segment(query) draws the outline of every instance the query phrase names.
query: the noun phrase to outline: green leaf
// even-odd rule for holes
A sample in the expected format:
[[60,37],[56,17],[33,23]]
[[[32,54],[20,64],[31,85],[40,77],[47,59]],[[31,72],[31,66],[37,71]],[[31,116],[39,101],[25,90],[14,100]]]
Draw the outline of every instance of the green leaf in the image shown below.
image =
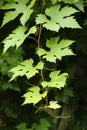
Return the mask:
[[69,88],[65,87],[63,90],[63,91],[58,92],[58,94],[56,94],[55,99],[56,100],[60,101],[61,102],[62,101],[64,103],[68,103],[69,99],[74,96],[73,90]]
[[16,47],[18,47],[22,44],[25,39],[27,35],[25,35],[25,31],[28,29],[25,27],[20,26],[11,33],[13,34],[10,34],[7,38],[2,41],[4,44],[4,49],[3,53],[5,53],[8,49],[8,48],[12,46],[12,47],[16,45]]
[[43,99],[41,98],[45,98],[47,94],[47,91],[46,91],[41,94],[40,93],[40,88],[37,86],[33,86],[35,87],[32,87],[28,89],[29,91],[22,96],[25,98],[24,104],[23,102],[23,106],[25,104],[31,104],[31,103],[35,104],[39,102],[41,100]]
[[42,118],[41,120],[40,118],[40,123],[38,124],[35,123],[32,125],[32,129],[37,130],[49,130],[49,127],[51,127],[51,125],[48,121],[47,119]]
[[64,87],[66,83],[66,80],[68,75],[69,74],[65,73],[59,75],[60,71],[53,71],[52,73],[51,71],[49,78],[50,76],[50,81],[44,81],[41,83],[43,87],[48,87],[57,88],[61,89],[61,87]]
[[71,50],[70,48],[69,50],[69,46],[74,42],[70,40],[65,39],[67,40],[62,39],[64,40],[61,40],[58,44],[59,39],[57,36],[56,38],[52,38],[49,40],[47,40],[46,45],[46,46],[51,50],[47,51],[41,48],[38,49],[37,54],[40,56],[42,56],[42,58],[46,58],[47,61],[52,62],[56,62],[56,58],[57,59],[61,60],[63,56],[72,55],[74,55],[72,51]]
[[20,91],[20,89],[18,85],[16,84],[8,83],[8,81],[3,81],[1,84],[1,90],[6,91],[8,89],[16,91]]
[[23,61],[23,51],[21,47],[17,49],[14,48],[10,48],[9,51],[8,50],[5,54],[1,55],[3,54],[0,54],[0,68],[2,76],[8,75],[6,76],[11,77],[12,76],[10,72],[8,71],[13,67],[14,67],[18,64]]
[[17,129],[18,130],[29,130],[29,128],[27,128],[27,124],[26,123],[22,123],[20,124],[16,127]]
[[[36,22],[36,24],[43,24],[43,27],[47,28],[45,29],[50,29],[48,30],[59,32],[57,31],[61,28],[60,27],[64,28],[66,27],[70,28],[68,27],[75,28],[81,28],[76,21],[73,16],[70,16],[73,14],[77,12],[77,10],[71,7],[67,6],[63,7],[60,11],[60,5],[55,5],[57,6],[53,6],[45,10],[45,14],[46,15],[42,14],[37,15]],[[47,17],[47,16],[51,18],[49,20]]]
[[28,0],[23,0],[25,1],[22,0],[18,1],[20,0],[15,0],[15,2],[13,3],[8,3],[1,7],[0,9],[6,10],[10,9],[14,9],[16,10],[12,10],[5,13],[4,19],[2,25],[3,26],[7,23],[11,21],[12,20],[14,20],[19,14],[23,14],[22,15],[20,19],[21,24],[24,26],[27,21],[30,17],[33,12],[32,6],[33,7],[36,1],[37,0],[32,0],[28,5],[26,4],[30,1]]
[[20,62],[20,66],[19,64],[18,66],[11,69],[10,72],[14,73],[13,74],[12,78],[9,80],[11,81],[15,78],[19,76],[24,76],[25,75],[28,79],[32,77],[37,73],[38,73],[39,68],[40,69],[43,69],[43,64],[44,66],[43,62],[39,62],[36,66],[33,66],[34,61],[32,60],[34,59],[28,59],[30,60],[26,60],[21,63]]
[[36,32],[36,27],[35,26],[31,27],[27,33],[26,35],[25,33],[27,29],[27,28],[23,26],[20,26],[14,30],[10,35],[9,33],[9,37],[8,35],[2,42],[4,43],[4,49],[3,53],[4,53],[11,47],[16,46],[17,48],[23,43],[27,36]]
[[61,1],[65,2],[66,3],[75,3],[80,1],[78,0],[56,0],[60,2]]
[[67,4],[67,3],[72,4],[73,4],[80,10],[84,12],[84,1],[82,0],[51,0],[51,1],[53,5],[57,3],[57,2],[61,2],[62,1]]
[[56,22],[52,20],[48,20],[45,15],[41,14],[39,14],[38,16],[37,14],[36,23],[38,24],[42,24],[43,22],[43,27],[44,27],[49,30],[59,32],[57,31],[61,28],[60,27]]
[[77,8],[83,12],[84,12],[84,1],[82,0],[77,0],[79,1],[74,3],[74,4]]
[[58,0],[51,0],[52,4],[56,4]]
[[57,102],[59,101],[50,101],[50,105],[47,106],[48,108],[57,109],[61,107]]
[[29,30],[26,35],[27,36],[31,34],[35,34],[35,33],[37,30],[36,26],[32,26]]

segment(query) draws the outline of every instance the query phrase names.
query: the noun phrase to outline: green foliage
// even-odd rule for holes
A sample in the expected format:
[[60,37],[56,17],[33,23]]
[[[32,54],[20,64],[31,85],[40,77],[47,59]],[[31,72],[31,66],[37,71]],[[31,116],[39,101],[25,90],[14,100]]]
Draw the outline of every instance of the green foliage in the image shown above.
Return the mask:
[[26,35],[25,33],[27,29],[27,28],[23,26],[20,26],[11,33],[13,34],[10,34],[7,38],[2,41],[4,44],[4,49],[3,53],[5,53],[8,49],[8,48],[12,46],[12,47],[15,46],[18,48],[24,41],[28,35],[32,34],[36,32],[36,28],[35,27],[31,27],[27,33]]
[[[76,21],[73,17],[74,16],[70,16],[73,14],[77,12],[78,11],[73,8],[68,6],[66,6],[60,10],[60,5],[56,5],[56,6],[51,7],[47,9],[46,8],[45,14],[47,15],[41,14],[39,14],[36,19],[36,23],[39,24],[43,24],[43,28],[44,27],[49,30],[58,32],[61,26],[63,28],[67,27],[76,28],[80,28],[80,27]],[[50,21],[49,18],[48,20],[46,16],[50,17]]]
[[[87,21],[84,17],[86,14],[87,2],[82,0],[41,0],[43,1],[37,0],[0,0],[1,22],[0,35],[1,37],[0,42],[4,44],[0,44],[0,106],[0,129],[3,130],[15,129],[20,130],[48,130],[57,129],[56,126],[60,130],[86,129],[87,127],[85,121],[87,117],[87,111],[85,103],[87,103],[86,92],[85,86],[87,86],[86,79],[87,78],[85,66],[87,66],[85,61],[87,53],[86,43],[87,39],[85,35],[86,35]],[[65,118],[70,117],[65,114],[67,113],[72,116],[69,120],[69,124],[65,127],[66,122],[62,125],[62,120],[57,120],[60,118]],[[82,63],[80,59],[83,59]],[[83,9],[85,5],[85,10]]]
[[35,3],[36,0],[32,0],[28,6],[26,4],[30,1],[28,0],[23,1],[23,0],[18,1],[20,0],[15,0],[15,1],[11,3],[7,3],[7,4],[1,7],[1,9],[7,10],[10,9],[15,9],[15,11],[13,10],[14,11],[10,11],[6,12],[4,18],[2,26],[4,26],[4,25],[12,20],[14,20],[19,14],[23,14],[20,19],[21,24],[24,26],[26,22],[29,18],[30,16],[33,12],[33,10],[31,9]]
[[47,120],[43,118],[44,119],[40,119],[40,123],[38,124],[34,123],[32,127],[32,130],[48,130],[51,125],[50,124]]
[[61,107],[58,103],[57,105],[57,101],[50,101],[50,105],[48,105],[48,108],[57,109]]
[[43,69],[43,62],[39,62],[36,66],[33,66],[34,61],[32,60],[34,59],[28,59],[30,60],[26,60],[21,63],[20,62],[20,66],[19,64],[18,66],[11,69],[11,70],[9,71],[14,73],[10,81],[12,81],[15,77],[20,76],[21,76],[25,75],[28,79],[32,77],[37,73],[38,73],[39,68],[40,69]]
[[18,130],[29,130],[26,125],[26,123],[22,123],[20,124],[16,127],[17,129]]
[[44,59],[45,57],[47,61],[52,62],[56,62],[56,58],[57,59],[61,60],[63,56],[69,55],[73,55],[73,53],[69,48],[69,47],[73,42],[74,41],[67,40],[63,40],[59,42],[59,38],[57,36],[56,38],[52,38],[49,40],[47,40],[46,45],[47,48],[49,48],[49,51],[44,50],[43,48],[39,48],[37,52],[37,53],[39,56],[43,56]]
[[65,86],[67,75],[68,77],[67,73],[64,73],[59,75],[60,71],[54,71],[50,73],[50,78],[51,80],[47,82],[48,81],[43,81],[42,84],[43,87],[53,87],[61,89],[61,87],[64,87]]
[[25,93],[23,97],[25,97],[25,100],[23,104],[28,104],[32,103],[35,104],[39,102],[41,100],[43,99],[41,98],[45,98],[47,94],[47,91],[41,94],[40,93],[40,88],[37,86],[36,86],[29,88],[29,90],[26,94]]

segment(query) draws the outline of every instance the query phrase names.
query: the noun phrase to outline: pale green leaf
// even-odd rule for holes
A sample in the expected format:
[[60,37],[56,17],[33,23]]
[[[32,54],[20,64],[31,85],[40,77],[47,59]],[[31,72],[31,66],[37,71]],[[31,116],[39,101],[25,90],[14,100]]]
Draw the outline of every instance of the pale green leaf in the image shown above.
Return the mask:
[[[22,24],[22,25],[26,25],[25,24],[30,17],[33,12],[32,6],[33,7],[36,1],[37,0],[32,0],[30,4],[26,7],[26,9],[23,13],[22,18],[21,16],[20,20]],[[30,0],[28,0],[28,1],[29,1]]]
[[44,81],[41,83],[43,87],[53,87],[51,88],[55,87],[53,88],[59,88],[60,89],[65,86],[67,77],[68,75],[69,74],[65,73],[59,75],[60,71],[53,71],[52,73],[51,71],[49,78],[50,76],[50,81]]
[[57,109],[61,107],[58,103],[58,101],[50,101],[50,105],[46,106],[49,108],[53,109]]
[[[64,27],[77,28],[81,28],[72,15],[73,14],[79,11],[77,11],[77,10],[71,7],[67,6],[66,6],[61,9],[60,10],[60,5],[57,5],[53,6],[45,10],[45,14],[41,14],[37,15],[36,20],[36,24],[43,24],[43,28],[44,27],[47,29],[52,30],[58,32],[58,30],[61,28],[59,27],[66,28]],[[47,16],[51,18],[49,20],[47,17]]]
[[30,1],[28,0],[23,0],[25,1],[22,0],[18,1],[20,0],[15,0],[15,2],[13,3],[8,3],[1,7],[0,9],[4,10],[13,9],[15,9],[7,12],[6,11],[3,21],[2,26],[4,26],[4,25],[12,20],[14,20],[19,14],[23,14],[22,15],[20,18],[21,24],[24,26],[27,21],[30,17],[33,12],[32,6],[33,7],[36,1],[37,0],[32,0],[29,4],[29,5],[26,4]]
[[84,1],[82,0],[51,0],[52,2],[52,4],[57,4],[55,3],[63,1],[65,3],[73,4],[80,10],[84,12]]
[[77,8],[83,12],[84,12],[84,1],[83,0],[79,0],[79,1],[74,3],[74,4]]
[[38,17],[36,19],[36,23],[38,24],[42,24],[43,22],[43,27],[47,28],[49,30],[59,32],[57,31],[61,28],[60,27],[57,23],[56,24],[54,20],[48,20],[45,15],[41,14],[37,15]]
[[[30,17],[33,12],[33,10],[32,8],[31,10],[29,6],[25,11],[23,15],[20,19],[21,22],[23,26],[24,26],[27,21]],[[29,8],[30,9],[28,9],[28,8]]]
[[42,58],[46,58],[47,61],[52,62],[56,62],[56,58],[57,59],[61,60],[63,56],[72,55],[74,55],[70,48],[68,47],[74,42],[70,40],[65,39],[67,40],[61,40],[58,44],[59,38],[60,37],[55,37],[57,38],[52,38],[49,40],[47,40],[46,45],[50,50],[48,51],[44,50],[46,49],[40,48],[38,49],[37,54],[40,56],[42,56]]
[[36,27],[35,26],[31,27],[27,33],[25,35],[25,33],[27,29],[27,28],[23,26],[20,26],[17,28],[8,36],[2,41],[4,44],[4,49],[3,53],[4,53],[11,47],[16,46],[18,48],[24,41],[28,35],[33,34],[37,31]]
[[46,97],[47,93],[47,91],[44,92],[40,94],[40,88],[38,86],[34,86],[34,87],[29,88],[27,94],[26,92],[23,96],[25,99],[24,104],[23,102],[23,106],[25,104],[31,104],[31,103],[35,104],[42,100],[42,99]]
[[25,32],[27,28],[22,26],[20,26],[11,33],[13,34],[10,34],[10,35],[6,37],[7,38],[2,41],[4,44],[4,52],[2,53],[4,53],[9,49],[7,48],[12,47],[16,45],[16,47],[18,47],[22,44],[26,37]]
[[20,66],[19,64],[18,66],[11,69],[10,72],[14,73],[13,74],[12,78],[9,80],[11,81],[15,78],[19,76],[24,76],[25,75],[28,79],[34,76],[35,76],[36,72],[37,74],[39,69],[43,69],[43,64],[44,66],[43,62],[39,62],[36,66],[33,66],[34,61],[32,60],[34,59],[28,59],[30,60],[26,60],[21,63],[20,62]]
[[31,34],[35,34],[35,33],[37,30],[36,26],[32,26],[34,27],[31,27],[26,35],[27,36]]

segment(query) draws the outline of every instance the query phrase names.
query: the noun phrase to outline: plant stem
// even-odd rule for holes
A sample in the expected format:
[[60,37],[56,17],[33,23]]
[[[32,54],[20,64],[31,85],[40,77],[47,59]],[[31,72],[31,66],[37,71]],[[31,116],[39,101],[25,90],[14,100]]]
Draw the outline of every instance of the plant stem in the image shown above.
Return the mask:
[[[40,42],[41,38],[42,27],[41,23],[39,27],[39,33],[38,38],[37,42],[38,40],[38,49],[42,47],[41,40]],[[43,82],[44,80],[44,78],[42,70],[40,70],[40,74],[42,78]],[[41,57],[39,57],[39,61],[42,61]]]
[[41,42],[40,42],[42,29],[42,25],[40,23],[39,30],[38,41],[37,40],[38,44],[38,48],[42,47],[41,46]]
[[[38,49],[42,47],[41,40],[40,42],[41,38],[42,26],[40,23],[39,29],[38,42]],[[43,81],[44,81],[44,77],[43,72],[44,71],[40,70],[40,75]],[[48,106],[48,94],[46,97],[46,106]],[[39,58],[39,61],[42,61],[41,55]],[[48,88],[46,86],[46,91],[48,91]]]

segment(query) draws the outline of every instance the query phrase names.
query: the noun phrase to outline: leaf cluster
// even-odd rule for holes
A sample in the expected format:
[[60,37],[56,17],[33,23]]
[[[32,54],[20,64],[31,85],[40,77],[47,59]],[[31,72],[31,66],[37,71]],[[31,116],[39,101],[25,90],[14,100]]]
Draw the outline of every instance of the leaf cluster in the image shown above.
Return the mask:
[[[33,114],[35,118],[35,115],[31,109],[33,105],[33,109],[37,109],[36,113],[40,112],[42,113],[47,112],[51,116],[57,118],[64,117],[62,112],[58,117],[54,114],[57,110],[62,111],[62,105],[64,102],[64,105],[68,103],[70,98],[74,96],[73,88],[68,88],[69,85],[73,86],[68,82],[69,78],[69,74],[75,73],[68,69],[60,67],[63,60],[65,60],[67,67],[69,63],[67,60],[69,56],[75,57],[72,49],[74,45],[76,39],[72,38],[71,34],[73,34],[74,29],[81,30],[81,25],[77,21],[76,16],[81,12],[79,11],[84,11],[84,5],[82,0],[47,0],[49,1],[43,0],[42,1],[36,0],[12,0],[14,1],[8,0],[3,0],[0,3],[0,9],[4,14],[2,21],[1,29],[5,28],[9,24],[12,26],[10,22],[17,20],[18,21],[17,25],[4,39],[1,43],[3,43],[3,50],[1,47],[0,66],[0,71],[1,75],[0,82],[1,85],[0,92],[6,92],[10,90],[20,92],[17,100],[21,100],[20,95],[23,100],[19,102],[25,110],[28,103],[30,106],[30,119]],[[18,115],[22,110],[16,115],[12,107],[12,112],[7,116],[11,115],[12,118],[17,120],[20,123],[15,125],[17,130],[42,130],[40,129],[46,130],[51,129],[51,125],[48,120],[45,119],[39,114],[41,117],[39,124],[33,122],[33,126],[31,120],[30,120],[31,124],[30,124],[26,113],[27,123],[23,122],[23,116],[21,123],[18,119]],[[85,49],[79,41],[79,46],[82,50],[82,51],[86,53]],[[8,106],[6,110],[4,109],[4,113],[9,113],[10,109]],[[79,130],[79,126],[77,122],[76,127]],[[4,127],[4,122],[0,124]],[[9,106],[10,103],[5,99]],[[71,31],[70,35],[67,30]],[[77,108],[72,108],[73,110]],[[29,123],[29,128],[27,125]],[[18,108],[23,109],[21,108],[17,106]],[[1,120],[2,122],[2,118],[0,118]],[[2,105],[3,107],[3,100]],[[86,27],[86,21],[85,24]],[[77,47],[78,49],[78,44]]]

